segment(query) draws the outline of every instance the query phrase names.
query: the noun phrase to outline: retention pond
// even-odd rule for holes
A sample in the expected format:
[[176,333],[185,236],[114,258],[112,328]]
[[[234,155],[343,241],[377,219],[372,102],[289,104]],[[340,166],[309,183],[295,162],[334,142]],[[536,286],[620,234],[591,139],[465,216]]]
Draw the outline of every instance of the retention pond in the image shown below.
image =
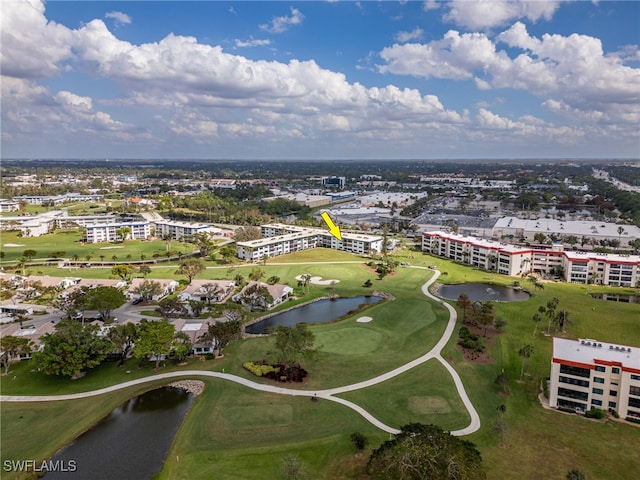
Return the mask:
[[495,301],[506,302],[525,301],[530,298],[530,294],[523,290],[517,288],[493,285],[482,283],[462,283],[464,284],[446,285],[442,285],[438,291],[438,295],[446,299],[457,300],[462,293],[466,294],[471,301]]
[[379,297],[371,296],[360,296],[356,297],[348,297],[332,299],[323,299],[270,317],[250,325],[245,328],[246,333],[253,334],[261,334],[266,333],[267,329],[278,325],[291,326],[304,322],[310,324],[331,322],[336,320],[352,311],[357,309],[360,305],[367,304],[373,304],[383,300]]
[[96,480],[135,480],[150,479],[160,471],[175,435],[195,397],[182,389],[171,387],[162,387],[132,398],[114,410],[94,427],[82,435],[73,443],[62,450],[52,458],[51,462],[66,465],[75,464],[75,471],[50,471],[43,477],[49,480],[91,479]]

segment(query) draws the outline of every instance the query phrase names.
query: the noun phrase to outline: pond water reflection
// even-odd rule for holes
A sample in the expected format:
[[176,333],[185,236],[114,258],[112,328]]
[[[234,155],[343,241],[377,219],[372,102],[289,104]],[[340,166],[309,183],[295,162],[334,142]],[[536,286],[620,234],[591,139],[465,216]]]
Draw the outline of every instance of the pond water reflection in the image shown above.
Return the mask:
[[518,288],[493,285],[482,283],[462,283],[464,284],[446,285],[442,285],[438,291],[438,295],[446,299],[457,300],[459,296],[463,293],[467,295],[471,301],[495,301],[506,302],[525,301],[530,298],[530,294],[523,290]]
[[76,466],[75,472],[49,472],[43,477],[49,480],[89,479],[96,480],[135,480],[148,479],[160,471],[174,437],[184,417],[193,401],[193,395],[182,389],[171,387],[162,387],[132,398],[113,410],[110,414],[90,430],[81,435],[76,441],[56,454],[50,462],[68,465],[71,460]]
[[250,334],[263,334],[269,328],[277,325],[292,326],[304,322],[309,324],[318,323],[325,323],[333,321],[345,315],[350,311],[355,309],[364,304],[373,304],[383,300],[379,297],[369,296],[360,296],[356,297],[329,299],[323,299],[273,316],[246,327],[245,331]]

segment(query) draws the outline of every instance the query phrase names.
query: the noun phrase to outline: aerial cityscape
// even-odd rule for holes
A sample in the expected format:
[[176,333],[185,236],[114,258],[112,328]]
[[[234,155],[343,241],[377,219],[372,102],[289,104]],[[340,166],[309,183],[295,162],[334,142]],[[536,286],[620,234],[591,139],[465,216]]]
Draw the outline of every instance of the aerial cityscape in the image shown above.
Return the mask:
[[1,62],[0,269],[0,477],[10,479],[407,479],[635,479],[640,465],[637,448],[640,431],[640,47],[637,26],[639,2],[488,1],[354,2],[82,2],[11,0],[0,5]]

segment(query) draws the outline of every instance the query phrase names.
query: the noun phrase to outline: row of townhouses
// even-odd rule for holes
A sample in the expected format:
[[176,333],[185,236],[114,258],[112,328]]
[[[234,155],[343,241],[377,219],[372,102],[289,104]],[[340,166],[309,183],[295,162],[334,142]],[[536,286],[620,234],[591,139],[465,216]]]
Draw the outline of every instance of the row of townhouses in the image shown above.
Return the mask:
[[531,272],[547,275],[561,272],[566,281],[576,283],[592,283],[613,286],[635,287],[640,281],[640,255],[611,254],[565,250],[562,245],[556,244],[549,246],[549,248],[512,245],[458,234],[439,231],[431,231],[422,233],[422,250],[427,253],[479,268],[511,276],[525,275]]
[[325,229],[295,226],[275,223],[263,225],[261,229],[263,238],[244,242],[237,242],[237,256],[241,259],[251,261],[258,261],[263,258],[269,258],[306,249],[321,247],[344,251],[359,254],[368,254],[374,251],[378,253],[382,251],[383,237],[376,235],[371,235],[342,232],[342,241],[338,240]]
[[549,406],[569,408],[581,412],[596,408],[616,411],[620,417],[640,418],[640,348],[607,343],[591,339],[572,340],[554,337],[549,390]]

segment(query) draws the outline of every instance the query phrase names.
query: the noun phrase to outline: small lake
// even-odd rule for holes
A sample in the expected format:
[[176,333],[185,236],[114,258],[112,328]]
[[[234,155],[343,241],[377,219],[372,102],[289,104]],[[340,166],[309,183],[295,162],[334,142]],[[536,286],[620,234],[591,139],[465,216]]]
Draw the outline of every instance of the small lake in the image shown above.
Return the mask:
[[49,480],[89,479],[96,480],[136,480],[149,479],[161,470],[174,437],[194,399],[193,395],[182,389],[171,387],[162,387],[132,398],[114,410],[94,427],[77,438],[75,442],[62,450],[52,458],[51,462],[68,465],[70,461],[75,462],[75,472],[49,472],[43,477]]
[[608,294],[590,293],[590,296],[597,299],[601,299],[609,301],[631,303],[640,303],[640,296],[623,294]]
[[447,285],[442,285],[438,291],[438,295],[444,298],[452,300],[457,300],[460,295],[464,293],[468,296],[471,301],[489,301],[510,302],[525,301],[530,298],[530,294],[521,289],[510,287],[492,285],[481,283],[463,283],[465,284]]
[[380,297],[368,296],[359,296],[355,297],[330,299],[324,299],[281,313],[260,321],[245,328],[246,333],[253,334],[263,334],[270,327],[278,325],[282,325],[290,327],[303,322],[311,324],[332,322],[347,314],[351,311],[357,309],[360,305],[367,304],[375,304],[382,300]]

